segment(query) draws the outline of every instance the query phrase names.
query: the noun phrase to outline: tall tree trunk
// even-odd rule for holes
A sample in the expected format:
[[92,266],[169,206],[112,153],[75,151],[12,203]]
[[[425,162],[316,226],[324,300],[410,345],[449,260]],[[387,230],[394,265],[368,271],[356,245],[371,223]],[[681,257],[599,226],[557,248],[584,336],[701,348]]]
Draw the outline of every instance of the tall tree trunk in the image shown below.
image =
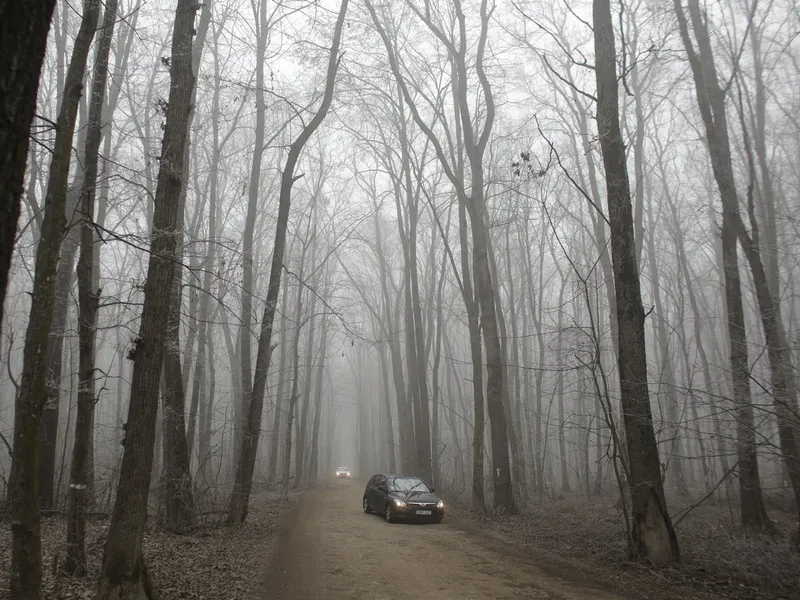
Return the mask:
[[[275,483],[278,471],[280,440],[280,432],[281,416],[284,411],[283,404],[284,387],[286,379],[285,374],[287,354],[286,350],[287,342],[288,320],[286,310],[281,316],[280,329],[281,333],[280,340],[281,355],[279,367],[277,392],[275,396],[275,404],[272,427],[270,431],[270,443],[268,459],[269,463],[267,481],[270,486]],[[282,306],[288,307],[288,286],[283,286]]]
[[29,134],[36,108],[40,74],[45,56],[47,37],[56,0],[41,0],[22,4],[7,2],[0,7],[0,45],[3,49],[0,61],[0,97],[5,98],[0,105],[0,161],[7,168],[0,182],[0,330],[2,326],[3,309],[17,228],[29,142]]
[[[253,2],[254,20],[258,23],[256,31],[256,105],[256,121],[254,145],[248,192],[248,203],[242,242],[243,273],[242,278],[242,309],[239,342],[240,346],[239,353],[241,373],[242,405],[236,413],[245,418],[247,411],[246,403],[254,393],[252,377],[252,332],[253,308],[252,304],[253,284],[253,248],[255,223],[258,210],[259,188],[264,147],[266,108],[265,101],[264,67],[266,60],[267,30],[267,0],[259,0],[258,6]],[[239,454],[248,425],[236,417],[234,443],[237,464],[241,463],[242,458]]]
[[[313,356],[316,332],[316,306],[317,298],[316,294],[311,294],[309,306],[309,330],[306,349],[306,366],[304,375],[302,399],[302,412],[298,424],[297,444],[295,450],[295,487],[299,486],[305,479],[305,465],[307,457],[306,451],[309,415],[311,406]],[[311,245],[311,255],[309,269],[311,273],[316,273],[311,282],[311,289],[316,289],[319,279],[316,269],[317,231],[317,203],[314,197],[311,218],[313,222],[311,232],[307,233],[301,260],[305,261],[305,248]]]
[[[729,471],[727,452],[721,425],[718,405],[712,382],[711,372],[702,330],[702,315],[699,305],[689,264],[683,232],[671,194],[666,189],[666,196],[672,214],[679,268],[685,283],[688,297],[693,316],[694,337],[698,355],[701,361],[702,375],[716,440],[717,453],[723,474]],[[749,445],[746,462],[739,465],[749,464],[743,481],[740,472],[740,492],[742,484],[753,493],[752,499],[742,503],[742,510],[747,505],[747,517],[743,514],[741,520],[756,523],[761,517],[766,518],[759,478],[756,470],[754,481],[750,480],[753,464],[757,470],[757,461],[754,430],[746,427],[739,432],[752,437],[752,441]],[[753,422],[749,377],[732,385],[735,404],[740,408],[736,410],[749,410],[750,416],[741,413],[738,418],[745,419],[742,423]],[[732,377],[735,370],[733,366],[733,350],[744,351],[744,364],[749,364],[746,346],[733,346],[730,342],[733,338],[730,333],[731,323],[737,323],[736,327],[744,333],[744,323],[734,320],[736,313],[727,308],[728,336]],[[729,292],[723,276],[723,285],[727,299]],[[734,275],[738,278],[738,258]],[[660,160],[659,167],[664,177],[663,165]],[[739,286],[739,301],[741,305],[741,290]],[[739,375],[747,375],[743,371]]]
[[[442,356],[442,343],[443,329],[445,325],[443,293],[447,263],[447,255],[443,252],[438,284],[436,287],[435,338],[433,351],[434,355],[434,361],[432,371],[432,385],[433,389],[431,419],[432,463],[433,483],[437,486],[441,485],[442,474],[439,461],[440,429],[439,409],[440,399],[440,367]],[[432,275],[435,271],[435,236],[431,235],[431,244],[430,267]],[[429,328],[434,328],[433,319],[429,319]]]
[[[212,141],[213,145],[209,177],[209,209],[208,238],[203,267],[203,290],[200,305],[197,360],[194,372],[192,397],[187,434],[187,449],[191,458],[197,426],[194,417],[198,409],[208,417],[210,412],[203,403],[208,399],[205,379],[207,362],[206,357],[207,345],[211,337],[210,332],[211,326],[209,322],[212,312],[212,278],[216,265],[217,242],[218,184],[219,180],[218,175],[221,151],[218,119],[212,119]],[[214,54],[215,84],[212,102],[211,114],[218,114],[220,97],[221,81],[218,46],[219,30],[214,36]],[[199,464],[203,465],[206,458],[201,452],[198,457]],[[231,365],[232,371],[236,367]],[[203,420],[201,416],[201,429]]]
[[[674,5],[682,38],[694,76],[696,97],[705,128],[709,153],[723,208],[723,256],[735,255],[737,238],[747,259],[753,279],[770,363],[773,401],[777,418],[781,449],[789,474],[795,498],[796,510],[800,513],[800,421],[797,408],[797,389],[790,348],[780,312],[780,304],[770,291],[769,280],[762,261],[758,231],[753,205],[754,170],[747,132],[744,130],[744,144],[749,160],[751,182],[748,191],[748,210],[751,222],[752,232],[747,231],[739,211],[739,201],[734,178],[727,121],[725,113],[725,93],[719,83],[708,30],[696,0],[689,0],[689,9],[692,28],[697,41],[699,54],[695,52],[689,29],[680,0],[675,0]],[[800,548],[800,527],[795,536],[795,544]],[[733,266],[725,263],[726,281]],[[740,446],[740,452],[749,450]]]
[[390,387],[389,377],[390,378],[385,346],[379,345],[379,354],[381,366],[381,374],[383,397],[383,405],[385,417],[386,436],[385,440],[386,446],[386,456],[388,460],[387,465],[390,472],[396,472],[395,440],[394,435],[394,428]]
[[511,514],[516,511],[510,467],[508,427],[507,417],[503,401],[504,372],[503,357],[498,328],[495,285],[492,279],[489,261],[489,247],[490,241],[484,219],[483,177],[477,169],[473,169],[472,195],[468,207],[472,223],[473,243],[473,256],[487,364],[487,387],[486,396],[490,423],[494,490],[494,508]]
[[[259,340],[255,374],[248,410],[248,417],[236,472],[236,479],[228,510],[228,522],[241,524],[246,518],[261,424],[264,397],[272,347],[271,341],[280,285],[292,189],[295,178],[294,171],[302,149],[326,116],[332,102],[334,87],[340,59],[339,50],[344,22],[349,0],[342,0],[329,57],[324,96],[318,111],[291,145],[282,175],[274,246],[267,295]],[[288,473],[284,473],[284,480],[288,479]],[[290,403],[290,417],[293,408]]]
[[[169,313],[165,332],[163,368],[165,385],[162,402],[164,429],[162,450],[163,454],[161,481],[161,509],[159,513],[160,525],[167,530],[180,535],[194,524],[194,504],[190,465],[185,425],[185,398],[180,351],[180,335],[182,284],[181,250],[183,225],[179,207],[176,259],[174,265],[175,272],[171,286],[170,294]],[[185,163],[183,168],[188,169],[189,165]]]
[[[517,493],[524,492],[526,485],[525,478],[524,455],[515,424],[514,412],[511,403],[511,396],[514,391],[512,387],[513,381],[511,374],[511,370],[508,366],[510,357],[509,340],[508,330],[499,291],[501,286],[497,282],[497,301],[496,305],[498,329],[501,340],[501,351],[503,358],[503,379],[502,400],[508,426],[507,431],[511,453],[512,480],[519,486]],[[493,276],[495,281],[499,282],[500,275],[492,245],[489,244],[489,258]],[[509,294],[509,305],[513,305],[515,300],[513,292]],[[517,336],[512,334],[512,343],[516,344]],[[512,307],[511,312],[512,324],[514,320],[515,314]],[[515,366],[519,361],[514,361]]]
[[[667,315],[661,297],[661,281],[657,258],[655,235],[657,230],[653,214],[654,208],[652,195],[648,186],[648,204],[647,217],[648,229],[650,234],[648,238],[648,256],[653,298],[656,314],[656,331],[662,378],[658,383],[659,388],[666,387],[666,414],[667,422],[665,430],[669,443],[668,465],[666,475],[671,481],[673,489],[680,497],[689,498],[689,493],[683,466],[682,428],[679,418],[678,394],[676,390],[675,371],[670,349],[667,328]],[[642,181],[639,185],[644,186],[646,182]]]
[[208,355],[206,359],[208,366],[207,398],[204,405],[204,412],[202,412],[199,426],[198,447],[199,464],[198,475],[203,483],[207,486],[212,484],[211,470],[212,466],[211,459],[211,448],[213,415],[215,396],[216,380],[214,338],[214,326],[212,322],[208,329],[208,342],[206,347]]
[[156,191],[150,254],[139,334],[129,355],[134,361],[131,390],[131,399],[125,431],[124,450],[117,493],[103,556],[97,600],[138,600],[154,596],[142,553],[142,546],[153,462],[160,377],[162,369],[165,342],[163,333],[167,325],[172,285],[175,273],[174,264],[183,167],[195,77],[192,66],[192,41],[198,4],[193,0],[178,0],[174,22],[170,68],[170,88]]
[[114,28],[117,18],[117,0],[106,0],[105,10],[101,35],[99,39],[92,86],[86,143],[84,172],[79,207],[81,218],[80,230],[81,240],[80,256],[77,269],[79,306],[79,384],[74,443],[73,447],[67,518],[67,541],[64,568],[67,573],[82,576],[86,575],[85,514],[88,505],[92,465],[91,442],[94,427],[95,389],[95,343],[100,290],[93,278],[95,246],[94,217],[100,146],[103,134],[102,121],[108,71],[108,63]]
[[563,346],[563,338],[564,294],[569,279],[562,272],[558,304],[559,309],[558,315],[556,351],[557,355],[557,376],[556,391],[558,399],[558,438],[560,465],[561,494],[572,494],[570,483],[569,470],[569,460],[566,450],[566,443],[564,430],[565,424],[564,395],[564,381],[566,374],[564,369]]
[[[319,438],[322,412],[323,410],[322,401],[323,377],[325,370],[327,351],[328,321],[324,317],[321,324],[322,334],[318,356],[318,364],[316,367],[314,390],[314,406],[315,406],[310,455],[307,479],[309,483],[316,483],[319,472]],[[326,291],[329,289],[326,284]]]
[[658,449],[653,426],[647,383],[645,324],[633,231],[634,227],[624,142],[620,131],[615,41],[609,0],[593,0],[593,14],[597,93],[597,123],[606,175],[606,188],[611,234],[612,259],[616,297],[619,338],[619,372],[621,388],[621,399],[629,460],[629,481],[633,527],[630,542],[631,553],[658,566],[669,564],[679,558],[677,538],[668,512],[661,479]]
[[393,303],[389,289],[390,277],[387,267],[383,244],[383,238],[379,212],[375,203],[374,223],[376,238],[376,250],[383,302],[385,326],[387,331],[392,373],[398,411],[398,428],[400,439],[400,468],[407,472],[413,470],[414,454],[414,427],[412,415],[412,411],[406,391],[407,387],[403,376],[401,348],[397,332],[400,331],[399,322],[401,311],[399,305],[403,298],[400,293],[395,295],[395,303]]
[[[36,600],[41,597],[42,562],[41,558],[40,519],[38,500],[38,456],[39,432],[47,385],[46,354],[55,301],[56,275],[61,243],[67,223],[65,212],[72,142],[89,52],[99,16],[99,0],[88,0],[85,5],[80,28],[74,44],[64,88],[64,95],[58,117],[45,203],[45,213],[35,259],[35,269],[28,325],[26,333],[21,381],[15,404],[14,443],[9,488],[9,505],[12,522],[11,575],[10,588],[12,597]],[[9,142],[2,147],[10,149],[9,163],[24,168],[24,157],[16,158],[21,146],[27,149],[29,118],[22,132],[15,124],[3,129],[20,135],[24,142]],[[33,84],[19,81],[20,74],[11,72],[9,83],[9,93],[19,92],[21,101],[31,103],[31,114],[35,105],[35,98],[21,95]],[[27,109],[13,106],[18,97],[8,96],[14,116],[23,120],[27,115]],[[4,37],[10,35],[8,29],[17,26],[17,20],[4,14],[2,29]],[[14,54],[17,45],[10,47],[10,60],[21,68],[29,67],[23,57]],[[21,180],[16,188],[13,183],[16,173],[12,173],[12,186],[4,193],[4,210],[12,192],[21,193]],[[2,264],[0,275],[4,296],[7,277],[7,264]],[[27,18],[44,18],[43,14],[31,8]],[[5,232],[5,219],[2,227],[12,246],[15,230]],[[23,31],[35,33],[41,31],[31,23]],[[27,50],[38,56],[36,41]],[[5,253],[6,240],[2,239],[3,248],[0,252]],[[11,209],[12,220],[16,223],[16,216]],[[12,202],[18,203],[18,195]]]
[[[292,426],[298,401],[300,397],[299,388],[299,378],[300,368],[299,349],[301,333],[303,322],[303,305],[302,301],[304,293],[304,287],[298,282],[297,296],[293,321],[295,325],[294,337],[292,345],[292,384],[289,398],[288,423],[285,435],[283,463],[283,477],[281,491],[281,499],[287,502],[290,486],[292,437]],[[295,465],[295,473],[297,473],[297,465]],[[299,280],[302,281],[302,273]]]
[[[193,525],[195,512],[191,471],[191,456],[186,433],[185,405],[190,367],[189,357],[193,346],[196,328],[196,293],[192,293],[190,303],[190,325],[184,354],[187,359],[186,365],[181,365],[180,332],[183,291],[183,272],[185,217],[185,210],[191,164],[190,152],[191,130],[195,112],[191,109],[187,126],[187,139],[184,145],[183,163],[181,173],[182,178],[177,221],[178,234],[174,264],[175,272],[172,283],[169,313],[167,324],[163,367],[166,386],[163,401],[164,432],[160,521],[164,528],[175,533],[182,533]],[[202,8],[194,42],[192,46],[192,73],[197,77],[211,17],[211,2],[206,2]],[[197,91],[196,86],[192,89],[189,105],[195,107]]]
[[[418,472],[425,481],[432,481],[432,467],[429,395],[427,379],[427,362],[424,344],[425,335],[421,311],[417,254],[418,223],[419,217],[418,194],[413,194],[411,160],[403,99],[401,93],[398,102],[400,109],[400,126],[401,158],[403,165],[405,193],[408,213],[408,234],[404,251],[406,261],[407,293],[406,310],[409,314],[407,318],[411,328],[407,334],[412,345],[411,351],[408,355],[409,373],[415,376],[409,378],[409,385],[416,385],[416,393],[412,395],[414,402],[414,417],[417,467]],[[401,238],[406,239],[401,228]]]
[[[75,256],[80,243],[81,227],[73,225],[68,229],[61,246],[61,252],[56,274],[56,287],[53,316],[51,323],[50,336],[47,353],[47,396],[42,416],[39,444],[39,467],[38,478],[40,507],[46,509],[55,509],[54,484],[58,434],[63,372],[64,336],[74,275],[73,269]],[[68,190],[68,224],[73,222],[77,202],[80,198],[80,184],[81,177],[76,176],[78,187]]]

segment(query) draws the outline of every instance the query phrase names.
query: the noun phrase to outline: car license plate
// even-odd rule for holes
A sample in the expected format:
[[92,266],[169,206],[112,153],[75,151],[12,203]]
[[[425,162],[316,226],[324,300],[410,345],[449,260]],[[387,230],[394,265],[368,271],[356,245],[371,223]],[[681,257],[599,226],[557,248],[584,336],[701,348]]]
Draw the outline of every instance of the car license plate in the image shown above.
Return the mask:
[[429,510],[417,510],[416,513],[416,515],[430,515],[433,513]]

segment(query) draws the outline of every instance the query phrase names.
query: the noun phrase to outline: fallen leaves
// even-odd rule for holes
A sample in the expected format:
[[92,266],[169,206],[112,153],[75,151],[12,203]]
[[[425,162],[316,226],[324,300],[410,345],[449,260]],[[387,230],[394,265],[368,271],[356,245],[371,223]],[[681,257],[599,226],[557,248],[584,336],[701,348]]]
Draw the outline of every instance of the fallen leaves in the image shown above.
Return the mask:
[[594,499],[589,502],[582,498],[566,497],[532,507],[517,516],[507,517],[461,512],[459,521],[475,523],[482,532],[509,545],[517,545],[549,570],[560,572],[566,580],[579,573],[600,582],[606,582],[632,599],[647,597],[652,600],[704,600],[714,598],[726,598],[734,600],[773,600],[777,598],[800,598],[800,555],[793,551],[790,540],[794,527],[788,515],[774,511],[772,515],[778,522],[783,534],[774,537],[739,531],[737,523],[732,523],[727,507],[702,506],[683,521],[677,531],[681,552],[681,563],[667,568],[655,570],[641,564],[627,561],[623,522],[613,505]]
[[[260,584],[268,549],[277,526],[288,505],[279,503],[275,496],[260,495],[252,497],[247,522],[242,526],[224,525],[224,514],[203,515],[194,530],[183,536],[167,533],[155,527],[155,517],[150,518],[144,540],[144,553],[148,568],[162,600],[250,600]],[[87,600],[94,597],[108,524],[107,518],[92,519],[87,522],[87,538],[88,576],[84,578],[69,577],[60,572],[56,565],[63,564],[66,520],[60,516],[52,516],[42,520],[43,575],[43,597],[49,600]],[[0,532],[0,599],[10,599],[8,584],[11,538],[7,523]]]

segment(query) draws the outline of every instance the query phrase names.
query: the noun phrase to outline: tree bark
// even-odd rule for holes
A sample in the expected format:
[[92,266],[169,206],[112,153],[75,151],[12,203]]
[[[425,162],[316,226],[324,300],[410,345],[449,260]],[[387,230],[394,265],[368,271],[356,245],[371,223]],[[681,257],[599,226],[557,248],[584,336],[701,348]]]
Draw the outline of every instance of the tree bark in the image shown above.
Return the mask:
[[0,180],[0,329],[2,325],[3,309],[17,228],[29,143],[29,133],[35,112],[40,73],[43,65],[48,32],[56,0],[38,0],[21,4],[6,2],[0,8],[0,45],[3,49],[0,61],[0,97],[4,98],[0,106],[0,163],[6,166],[6,172]]
[[104,552],[96,600],[138,600],[154,597],[152,588],[142,554],[142,547],[152,469],[160,377],[162,369],[165,342],[163,332],[167,325],[174,268],[183,164],[195,77],[192,66],[192,45],[195,17],[199,6],[195,0],[178,0],[174,23],[170,67],[170,89],[156,191],[150,254],[139,334],[129,355],[134,361],[131,390],[131,398],[125,430],[124,449],[119,484]]
[[[196,307],[198,295],[192,292],[189,307],[190,322],[184,354],[187,363],[181,364],[180,329],[183,294],[183,270],[185,231],[185,209],[191,163],[190,150],[191,142],[191,130],[195,112],[191,110],[187,127],[187,139],[184,145],[181,188],[177,220],[178,233],[174,265],[175,271],[172,283],[169,313],[167,324],[163,366],[165,385],[163,408],[164,433],[161,496],[162,503],[160,517],[161,526],[174,533],[183,533],[194,524],[195,507],[191,471],[191,456],[186,431],[186,395],[191,364],[189,360],[196,332]],[[211,2],[203,4],[192,48],[192,72],[197,77],[211,17]],[[196,85],[192,90],[189,103],[192,108],[196,103],[197,90]],[[196,222],[202,210],[202,206],[197,211]],[[194,412],[196,416],[196,399],[193,399]]]
[[[14,449],[9,485],[9,503],[12,522],[11,575],[10,586],[12,597],[35,600],[41,597],[41,578],[42,574],[39,506],[38,501],[38,450],[40,425],[47,387],[46,354],[55,301],[57,265],[66,224],[66,201],[72,143],[89,52],[99,16],[99,0],[90,0],[85,4],[80,28],[74,44],[64,88],[64,95],[58,117],[45,203],[45,213],[35,260],[35,270],[28,326],[26,333],[21,381],[15,404]],[[11,150],[10,165],[18,162],[24,169],[24,156],[17,158],[18,143],[27,148],[29,120],[23,133],[14,124],[3,130],[17,133],[25,142],[3,144]],[[19,73],[12,73],[8,92],[18,92],[20,101],[31,103],[31,113],[36,103],[34,97],[22,97],[23,91],[29,91],[32,84],[17,80]],[[21,56],[13,56],[13,45],[10,60],[24,68],[30,67]],[[3,15],[3,29],[15,26],[15,18]],[[7,278],[6,263],[0,275],[4,295]],[[35,34],[41,31],[31,23],[24,31]],[[28,110],[20,107],[17,117],[25,119]],[[43,13],[32,10],[28,17],[43,18]],[[35,41],[26,51],[37,54]],[[6,193],[21,192],[21,181],[18,189],[13,186]],[[8,96],[13,111],[16,98]],[[9,233],[12,246],[16,228]],[[11,215],[16,224],[16,215]]]
[[67,539],[64,569],[69,574],[81,576],[86,575],[85,513],[90,501],[92,446],[91,441],[94,431],[95,385],[95,342],[100,291],[93,280],[95,245],[94,217],[100,146],[103,134],[102,116],[105,97],[110,49],[117,16],[117,0],[107,0],[101,33],[98,44],[91,95],[86,142],[84,174],[80,196],[80,255],[77,269],[79,310],[79,385],[67,515]]
[[[723,257],[735,254],[736,239],[741,246],[750,267],[766,342],[770,365],[773,401],[778,422],[779,439],[795,498],[796,510],[800,511],[800,421],[797,408],[797,387],[792,363],[791,350],[782,320],[779,303],[770,290],[770,283],[762,261],[757,224],[755,219],[752,193],[754,168],[746,130],[744,140],[749,161],[751,181],[747,199],[752,231],[748,232],[740,215],[739,202],[733,171],[729,136],[725,108],[725,94],[719,83],[709,33],[696,0],[689,0],[689,10],[692,27],[699,48],[696,54],[680,0],[675,0],[674,5],[682,38],[694,77],[696,97],[707,135],[707,145],[723,208]],[[795,535],[795,545],[800,548],[800,527]],[[725,263],[726,281],[733,266]],[[740,445],[740,452],[749,449]],[[744,467],[752,469],[753,465],[749,463]]]
[[634,239],[634,225],[624,143],[620,127],[615,41],[609,0],[593,0],[593,14],[597,93],[597,123],[606,175],[606,187],[611,233],[612,260],[616,296],[619,339],[619,372],[621,387],[621,400],[629,460],[629,484],[632,500],[631,506],[633,526],[631,531],[630,550],[635,557],[644,559],[659,567],[679,559],[677,538],[668,512],[661,479],[658,449],[654,431],[648,391],[645,334],[645,320]]
[[[57,444],[63,371],[64,336],[74,275],[73,268],[75,256],[80,243],[81,228],[73,224],[67,232],[62,243],[59,262],[56,274],[56,287],[53,316],[51,323],[50,336],[47,353],[47,396],[42,416],[39,445],[39,498],[41,509],[55,509],[55,482]],[[68,190],[68,206],[72,207],[68,216],[68,223],[72,223],[77,203],[80,196],[80,182],[77,176],[79,187]]]

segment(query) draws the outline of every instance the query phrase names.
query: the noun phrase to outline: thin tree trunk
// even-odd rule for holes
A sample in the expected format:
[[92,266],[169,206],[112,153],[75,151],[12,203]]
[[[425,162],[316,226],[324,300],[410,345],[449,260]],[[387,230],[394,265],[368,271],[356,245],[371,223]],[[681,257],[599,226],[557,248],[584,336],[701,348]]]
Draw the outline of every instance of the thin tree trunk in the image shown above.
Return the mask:
[[[270,445],[268,458],[269,462],[267,480],[268,484],[271,485],[275,483],[277,477],[280,445],[280,433],[281,415],[284,411],[283,406],[283,396],[286,377],[285,379],[286,360],[287,356],[286,349],[288,322],[286,311],[281,316],[280,329],[281,333],[280,340],[281,356],[279,365],[278,382],[277,392],[275,396],[275,406],[273,416],[273,423],[270,432]],[[288,286],[283,286],[283,293],[282,306],[288,307]]]
[[[241,524],[246,518],[261,424],[267,374],[272,350],[271,341],[280,285],[292,188],[295,179],[294,170],[302,150],[308,140],[324,119],[332,102],[334,87],[340,59],[339,50],[344,22],[349,0],[342,0],[329,58],[324,96],[318,111],[291,145],[281,179],[278,217],[268,289],[258,346],[255,376],[249,404],[247,425],[238,462],[235,483],[228,510],[228,522]],[[290,417],[294,406],[290,398]],[[284,480],[288,481],[288,473],[284,473]]]
[[[12,535],[10,588],[12,597],[36,600],[41,597],[42,564],[38,496],[38,456],[39,432],[47,385],[46,354],[55,301],[56,275],[61,243],[66,225],[66,198],[73,136],[90,48],[99,16],[99,0],[90,0],[85,4],[80,29],[76,38],[64,87],[64,96],[58,118],[45,202],[45,213],[35,260],[35,267],[31,305],[23,355],[23,368],[19,390],[15,403],[14,442],[9,488],[9,503]],[[9,97],[12,110],[21,112],[8,117],[23,119],[33,112],[36,100],[23,93],[35,88],[32,83],[24,83],[18,79],[20,73],[10,73],[9,92],[19,92],[21,101],[32,103],[30,110],[13,106],[17,98]],[[2,153],[10,149],[9,163],[20,165],[20,178],[24,167],[24,157],[16,154],[27,150],[29,119],[21,133],[14,124],[1,129],[19,134],[23,141],[4,144]],[[14,186],[14,172],[9,190],[3,189],[3,211],[10,201],[18,205],[18,197],[10,199],[11,192],[21,194],[21,182]],[[42,24],[35,27],[31,23],[21,31],[34,33],[35,39],[26,50],[38,56],[37,46]],[[9,49],[11,55],[8,59],[20,69],[28,67],[24,58],[14,53],[19,46],[15,45]],[[3,14],[2,29],[5,38],[17,23],[16,19]],[[0,283],[4,297],[8,263],[3,262],[0,272]],[[16,228],[7,233],[5,218],[2,226],[3,236],[9,233],[9,262]],[[42,19],[45,15],[32,9],[27,18]],[[0,256],[5,262],[6,242],[3,238]],[[12,208],[8,211],[15,225],[17,213]]]
[[[328,322],[326,318],[323,318],[321,323],[322,335],[319,348],[318,359],[319,363],[316,368],[315,382],[314,387],[314,421],[312,431],[312,438],[307,479],[309,483],[316,483],[319,473],[319,436],[323,406],[322,401],[323,377],[325,369],[327,350]],[[324,289],[327,293],[328,286]]]
[[558,314],[556,353],[557,351],[557,372],[558,420],[558,439],[560,463],[561,485],[561,494],[572,494],[568,469],[569,459],[567,455],[564,429],[565,425],[564,394],[564,381],[566,374],[564,369],[563,346],[563,338],[564,294],[568,281],[562,272],[558,304],[559,309]]
[[293,367],[292,384],[289,399],[289,404],[285,436],[283,460],[283,477],[281,489],[281,500],[288,501],[290,484],[292,439],[292,428],[297,401],[299,397],[299,348],[302,325],[302,307],[303,287],[298,282],[298,289],[294,315],[295,330],[292,346],[292,355]]
[[105,97],[109,57],[114,28],[117,18],[117,0],[107,0],[95,64],[87,131],[84,172],[79,207],[81,218],[81,245],[78,265],[79,327],[79,385],[74,444],[73,448],[67,518],[67,541],[64,568],[67,573],[84,577],[86,573],[85,514],[89,501],[91,474],[91,441],[94,427],[95,389],[95,342],[100,291],[93,280],[93,272],[95,248],[94,219],[100,143],[103,135],[102,115]]
[[[696,0],[688,1],[692,29],[698,44],[698,55],[695,51],[680,0],[675,0],[674,5],[683,42],[688,55],[695,81],[696,97],[706,131],[708,149],[723,208],[723,256],[735,256],[737,238],[749,264],[755,288],[770,364],[773,401],[777,418],[781,451],[786,462],[796,502],[796,510],[800,511],[800,422],[797,409],[797,390],[790,348],[781,316],[779,303],[770,291],[769,281],[762,262],[757,225],[753,205],[754,168],[747,132],[743,132],[751,179],[747,197],[752,233],[748,233],[739,212],[739,201],[734,178],[725,108],[725,92],[720,88],[708,30]],[[725,260],[726,281],[734,266]],[[800,527],[795,536],[795,545],[800,547]],[[738,432],[744,436],[743,426],[740,422]],[[740,445],[740,452],[750,450]],[[754,464],[747,464],[751,470]]]
[[648,242],[648,253],[652,292],[656,315],[655,327],[661,366],[662,380],[658,382],[659,389],[663,385],[666,389],[666,435],[669,440],[668,466],[666,474],[671,480],[672,486],[679,496],[685,498],[689,498],[689,491],[684,474],[683,461],[682,427],[679,418],[678,396],[676,391],[675,370],[670,350],[667,329],[667,316],[661,299],[660,274],[658,267],[655,240],[656,225],[653,215],[653,200],[648,186],[648,203],[647,220],[649,233]]
[[[56,287],[53,316],[50,331],[50,339],[47,352],[47,396],[42,416],[39,444],[39,498],[41,509],[55,509],[54,484],[58,434],[63,372],[64,335],[74,275],[73,268],[75,255],[79,246],[81,228],[73,224],[67,232],[62,243],[60,257],[56,275]],[[72,223],[75,209],[80,196],[80,188],[68,190],[68,205],[72,207],[67,221]],[[76,178],[80,186],[80,178]]]
[[[311,406],[311,394],[312,388],[311,379],[313,364],[313,356],[316,332],[316,306],[317,298],[315,294],[311,294],[309,306],[309,330],[306,351],[306,366],[304,376],[304,387],[302,395],[302,410],[301,417],[298,421],[298,427],[297,444],[295,450],[295,478],[294,487],[299,486],[305,479],[306,446],[307,440],[309,414]],[[317,230],[317,203],[315,197],[311,217],[313,222],[310,236],[307,230],[301,261],[305,259],[305,248],[311,245],[311,255],[309,269],[313,274],[316,268]],[[314,275],[311,282],[311,288],[316,290],[319,277]]]
[[400,329],[399,322],[401,311],[399,307],[402,298],[401,294],[396,294],[396,303],[392,303],[389,287],[390,276],[387,268],[383,245],[383,238],[379,212],[376,205],[374,220],[376,238],[376,252],[378,260],[378,267],[383,299],[385,325],[387,330],[393,381],[398,410],[398,425],[400,440],[400,468],[406,471],[412,471],[414,459],[414,427],[411,407],[407,397],[406,384],[403,375],[401,349],[397,334]]

